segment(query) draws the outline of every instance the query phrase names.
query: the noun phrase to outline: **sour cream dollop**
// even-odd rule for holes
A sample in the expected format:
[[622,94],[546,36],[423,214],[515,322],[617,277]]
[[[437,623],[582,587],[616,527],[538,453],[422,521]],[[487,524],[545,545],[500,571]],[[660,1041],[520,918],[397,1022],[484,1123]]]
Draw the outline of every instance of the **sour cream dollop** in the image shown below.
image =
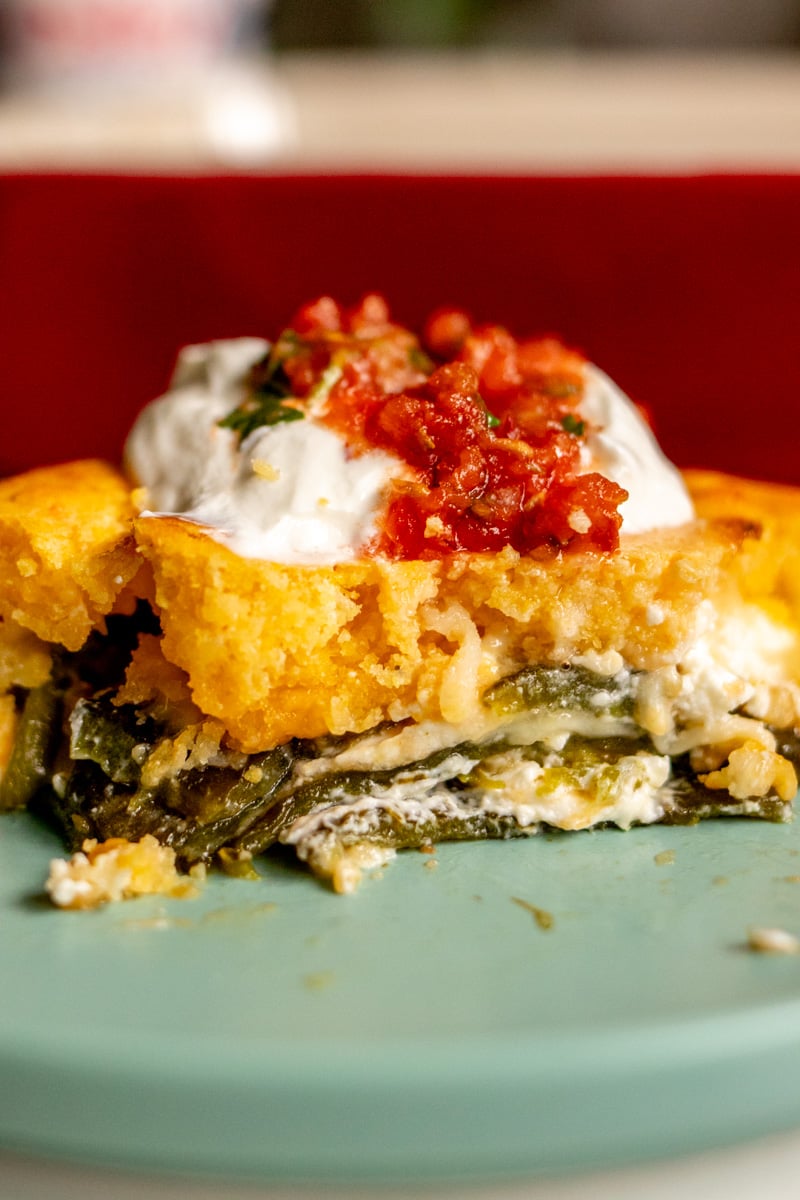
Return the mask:
[[[132,429],[125,447],[125,464],[134,481],[146,489],[148,518],[172,514],[207,526],[213,535],[240,555],[290,564],[327,565],[354,559],[373,534],[390,481],[408,472],[401,459],[378,449],[353,457],[337,434],[311,417],[259,428],[240,443],[237,434],[218,423],[243,400],[249,371],[269,350],[268,342],[255,338],[242,338],[189,346],[180,353],[169,391],[144,409]],[[658,527],[678,525],[694,518],[691,503],[677,469],[666,459],[637,410],[609,378],[589,364],[581,413],[589,425],[584,468],[602,473],[627,489],[630,497],[621,507],[624,532],[641,532]]]
[[585,389],[581,407],[583,417],[589,424],[587,447],[591,470],[598,471],[626,489],[630,497],[618,508],[623,518],[622,530],[627,533],[644,532],[657,528],[684,524],[694,518],[693,506],[680,473],[662,452],[651,430],[634,405],[608,376],[592,364],[587,364]]

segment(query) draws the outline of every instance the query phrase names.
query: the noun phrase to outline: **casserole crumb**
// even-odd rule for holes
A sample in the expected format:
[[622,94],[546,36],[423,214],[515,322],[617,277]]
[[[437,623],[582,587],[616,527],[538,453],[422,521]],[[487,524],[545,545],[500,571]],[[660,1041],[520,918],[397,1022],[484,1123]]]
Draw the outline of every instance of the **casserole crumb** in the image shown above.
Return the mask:
[[96,839],[85,839],[81,849],[69,859],[52,859],[46,890],[53,904],[60,908],[77,909],[96,908],[106,903],[148,894],[156,894],[179,898],[190,898],[198,893],[197,885],[205,871],[191,873],[189,877],[180,875],[176,868],[174,850],[161,844],[149,833],[136,843],[116,837],[99,843]]

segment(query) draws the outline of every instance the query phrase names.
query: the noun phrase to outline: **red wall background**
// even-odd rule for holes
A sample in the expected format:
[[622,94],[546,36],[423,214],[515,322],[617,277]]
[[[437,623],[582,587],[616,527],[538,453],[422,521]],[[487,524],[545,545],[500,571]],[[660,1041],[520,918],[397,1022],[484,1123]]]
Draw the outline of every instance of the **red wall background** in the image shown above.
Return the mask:
[[179,345],[215,337],[275,333],[299,302],[326,291],[349,303],[373,288],[386,293],[398,318],[414,323],[439,303],[456,303],[522,333],[555,331],[583,349],[654,413],[662,444],[681,465],[711,465],[750,475],[798,482],[796,416],[800,391],[800,176],[509,178],[384,177],[93,177],[37,175],[0,177],[0,471],[96,453],[116,458],[134,412],[163,388]]

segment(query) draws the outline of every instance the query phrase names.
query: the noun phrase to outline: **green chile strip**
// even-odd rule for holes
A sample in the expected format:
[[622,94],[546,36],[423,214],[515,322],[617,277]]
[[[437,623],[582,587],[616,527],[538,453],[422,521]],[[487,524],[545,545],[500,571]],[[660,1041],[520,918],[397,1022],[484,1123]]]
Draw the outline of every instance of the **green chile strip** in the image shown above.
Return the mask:
[[528,667],[494,685],[484,695],[482,702],[498,714],[505,716],[536,710],[578,710],[616,717],[632,716],[633,709],[631,676],[627,674],[617,677],[604,677],[580,667],[565,665],[553,667]]
[[0,809],[5,810],[25,808],[44,784],[49,780],[55,754],[62,695],[51,680],[27,693],[20,716],[14,745],[8,765],[0,783]]

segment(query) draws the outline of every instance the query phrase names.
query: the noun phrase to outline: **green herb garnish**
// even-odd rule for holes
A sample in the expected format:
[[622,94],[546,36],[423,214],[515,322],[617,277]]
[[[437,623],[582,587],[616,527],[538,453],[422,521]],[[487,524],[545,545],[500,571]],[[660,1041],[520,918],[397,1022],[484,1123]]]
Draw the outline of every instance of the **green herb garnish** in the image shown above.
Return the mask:
[[491,429],[495,428],[501,424],[501,419],[491,412],[483,398],[479,393],[476,393],[474,398],[476,403],[484,413],[487,428]]
[[248,382],[249,391],[242,403],[218,422],[219,427],[232,429],[242,442],[257,428],[303,419],[305,413],[293,405],[286,402],[292,399],[291,383],[284,369],[284,363],[291,354],[296,353],[301,344],[301,339],[293,330],[286,330],[280,337],[267,356],[253,367]]
[[339,363],[333,362],[323,371],[319,379],[308,393],[307,401],[313,406],[319,404],[327,398],[332,389],[341,378],[343,373],[342,367]]
[[297,408],[288,406],[284,402],[286,397],[282,395],[260,395],[256,397],[249,397],[239,406],[218,422],[219,426],[231,429],[238,434],[241,442],[258,428],[303,419],[304,413]]
[[563,417],[561,423],[562,427],[566,432],[579,437],[583,436],[585,431],[585,423],[570,413]]
[[409,349],[408,356],[408,361],[410,366],[427,375],[431,374],[434,368],[434,364],[432,360],[420,346],[413,346]]

